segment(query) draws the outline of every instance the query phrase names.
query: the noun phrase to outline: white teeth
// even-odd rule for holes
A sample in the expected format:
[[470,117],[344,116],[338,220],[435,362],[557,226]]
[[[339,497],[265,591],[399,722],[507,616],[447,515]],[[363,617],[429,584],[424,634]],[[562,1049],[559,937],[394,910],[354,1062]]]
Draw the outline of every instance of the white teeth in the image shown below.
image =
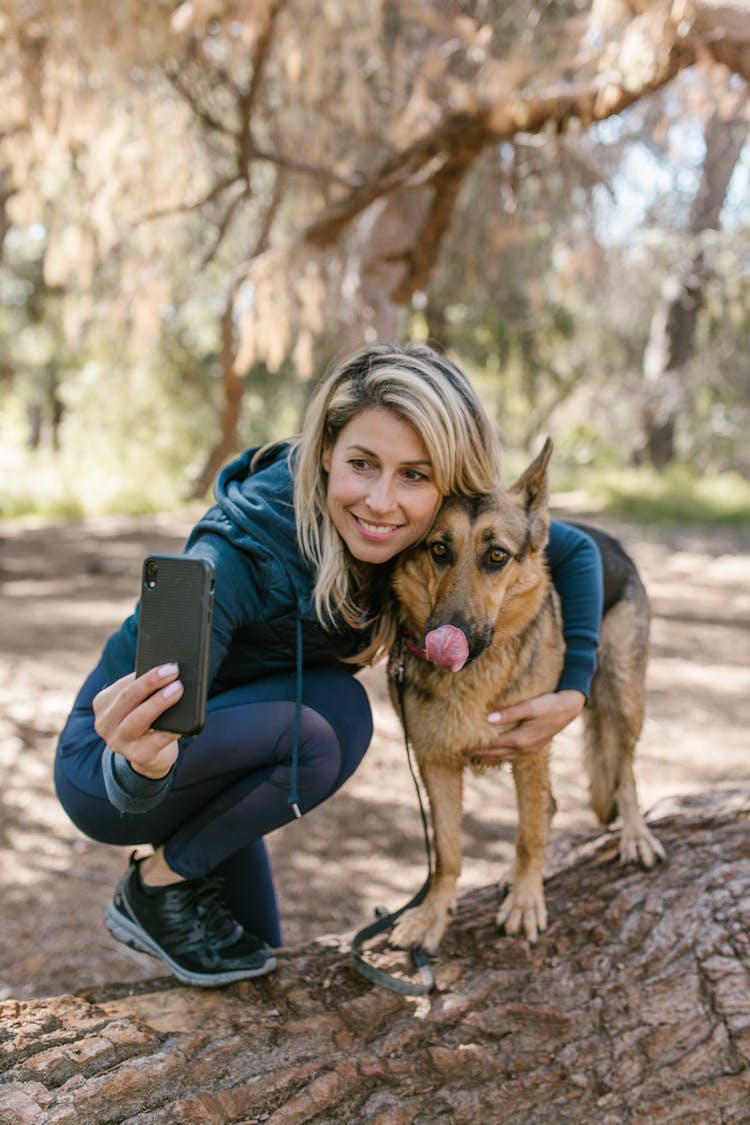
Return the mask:
[[388,526],[370,524],[360,518],[358,521],[363,529],[370,534],[377,535],[388,535],[397,529],[397,525],[386,525]]

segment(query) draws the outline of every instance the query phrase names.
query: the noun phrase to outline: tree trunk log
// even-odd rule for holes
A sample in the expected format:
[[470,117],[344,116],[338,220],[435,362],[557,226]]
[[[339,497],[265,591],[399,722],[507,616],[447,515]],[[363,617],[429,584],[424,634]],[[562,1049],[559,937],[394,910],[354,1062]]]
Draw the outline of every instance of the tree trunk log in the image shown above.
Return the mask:
[[618,866],[616,835],[564,839],[547,885],[551,925],[535,947],[495,932],[496,890],[485,888],[462,899],[436,964],[437,988],[428,998],[408,998],[371,985],[350,968],[347,939],[332,937],[283,954],[279,971],[264,979],[215,990],[189,989],[169,980],[111,987],[96,993],[0,1004],[0,1123],[62,1125],[233,1123],[369,1122],[379,1125],[458,1123],[667,1123],[747,1122],[750,1117],[750,858],[747,847],[750,786],[683,801],[667,809],[656,827],[670,859],[651,872]]

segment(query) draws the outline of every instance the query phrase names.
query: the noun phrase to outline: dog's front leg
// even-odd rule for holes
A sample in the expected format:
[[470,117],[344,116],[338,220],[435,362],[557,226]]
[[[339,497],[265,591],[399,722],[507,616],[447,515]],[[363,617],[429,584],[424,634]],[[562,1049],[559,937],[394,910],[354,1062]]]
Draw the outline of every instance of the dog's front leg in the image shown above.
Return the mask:
[[504,927],[508,934],[517,934],[522,928],[529,941],[533,943],[548,924],[543,885],[543,878],[549,802],[549,750],[545,749],[528,757],[521,758],[512,765],[517,796],[518,824],[512,886],[497,915],[497,924]]
[[435,871],[426,897],[419,906],[405,913],[395,925],[391,938],[392,944],[404,948],[422,947],[431,953],[436,952],[448,924],[449,915],[455,904],[456,885],[461,869],[462,769],[420,762],[420,771],[429,797],[436,857]]

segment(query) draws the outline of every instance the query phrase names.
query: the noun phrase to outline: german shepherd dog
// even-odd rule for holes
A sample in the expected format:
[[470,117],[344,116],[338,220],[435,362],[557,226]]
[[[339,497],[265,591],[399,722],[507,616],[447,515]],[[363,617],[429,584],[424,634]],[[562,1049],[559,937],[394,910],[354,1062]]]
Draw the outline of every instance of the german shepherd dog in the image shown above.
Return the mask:
[[[511,488],[473,499],[447,499],[425,540],[397,561],[392,582],[401,615],[401,636],[389,667],[391,699],[402,715],[429,801],[436,860],[429,891],[421,904],[403,914],[391,934],[392,945],[436,951],[449,922],[461,867],[462,782],[466,765],[481,773],[486,766],[468,763],[465,751],[490,746],[497,731],[509,729],[488,724],[488,713],[556,689],[563,663],[564,647],[559,603],[545,566],[544,551],[548,536],[547,469],[553,445],[548,439],[541,453]],[[620,862],[639,861],[648,868],[665,854],[639,811],[633,768],[634,751],[643,723],[649,620],[648,597],[634,565],[613,537],[585,527],[601,549],[605,575],[605,600],[597,668],[584,718],[585,740],[584,759],[594,811],[604,825],[621,815]],[[547,749],[515,760],[512,766],[517,798],[518,824],[511,887],[497,914],[497,924],[510,934],[523,933],[533,943],[547,924],[543,876],[547,827],[553,811]]]

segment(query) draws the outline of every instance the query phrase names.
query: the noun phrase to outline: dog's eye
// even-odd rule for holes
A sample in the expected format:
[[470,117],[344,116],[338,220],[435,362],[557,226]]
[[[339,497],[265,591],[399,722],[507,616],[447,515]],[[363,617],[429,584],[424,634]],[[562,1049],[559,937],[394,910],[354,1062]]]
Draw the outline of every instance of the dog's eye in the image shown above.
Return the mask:
[[510,558],[510,553],[498,546],[489,549],[486,558],[486,562],[488,566],[494,569],[499,569],[506,565]]
[[431,542],[429,549],[432,557],[437,563],[446,563],[449,559],[449,550],[445,543],[440,541]]

